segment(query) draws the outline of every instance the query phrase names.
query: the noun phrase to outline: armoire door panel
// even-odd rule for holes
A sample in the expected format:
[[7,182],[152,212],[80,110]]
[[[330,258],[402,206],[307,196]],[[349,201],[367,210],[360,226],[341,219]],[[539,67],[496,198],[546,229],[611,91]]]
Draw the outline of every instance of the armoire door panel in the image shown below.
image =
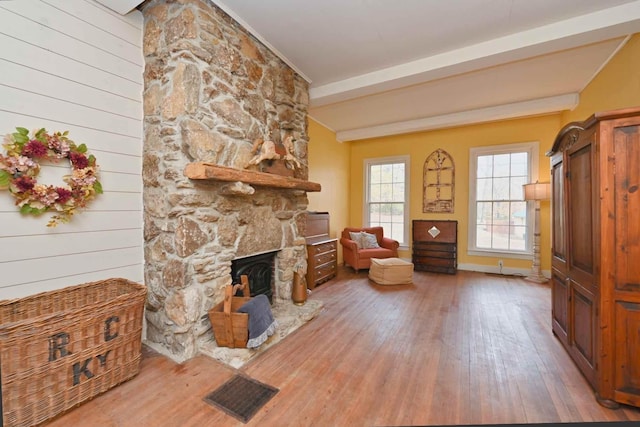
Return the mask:
[[594,297],[589,292],[572,282],[570,289],[570,316],[572,316],[570,323],[572,326],[569,336],[570,343],[573,351],[578,357],[574,359],[589,382],[593,384],[595,376],[595,365],[594,361],[595,351],[595,310]]
[[577,269],[589,274],[593,274],[593,241],[592,180],[591,145],[587,145],[569,154],[569,172],[570,188],[569,192],[570,204],[568,221],[570,241],[570,269]]
[[613,140],[615,156],[615,213],[616,217],[615,228],[616,248],[615,253],[616,289],[631,292],[640,292],[640,154],[640,132],[637,125],[613,129]]
[[640,356],[640,303],[621,302],[617,302],[615,312],[616,322],[615,387],[616,392],[633,395],[625,399],[631,399],[631,401],[625,403],[637,405],[640,403],[640,365],[637,360]]
[[555,269],[552,269],[551,285],[552,287],[552,330],[563,343],[567,344],[568,340],[568,310],[569,292],[565,278],[560,272]]

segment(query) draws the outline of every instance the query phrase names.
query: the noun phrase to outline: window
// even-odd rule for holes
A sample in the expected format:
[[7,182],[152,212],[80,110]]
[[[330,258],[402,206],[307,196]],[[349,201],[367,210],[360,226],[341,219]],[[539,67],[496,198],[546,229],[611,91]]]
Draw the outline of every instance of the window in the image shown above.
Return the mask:
[[531,255],[532,237],[528,230],[532,229],[533,212],[529,209],[524,197],[522,186],[537,178],[538,142],[472,148],[470,154],[469,215],[469,253],[473,255],[502,256],[506,254],[516,258]]
[[365,214],[364,223],[368,226],[382,226],[384,230],[384,236],[398,241],[401,246],[408,246],[408,213],[409,209],[408,202],[409,187],[408,183],[409,169],[409,160],[408,156],[388,158],[365,159]]

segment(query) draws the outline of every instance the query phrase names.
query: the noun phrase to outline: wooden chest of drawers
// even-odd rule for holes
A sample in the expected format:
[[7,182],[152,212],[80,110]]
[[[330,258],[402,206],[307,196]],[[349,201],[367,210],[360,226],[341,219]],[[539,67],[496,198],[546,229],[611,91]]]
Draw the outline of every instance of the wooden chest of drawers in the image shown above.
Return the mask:
[[307,253],[307,270],[306,281],[308,289],[312,289],[316,286],[327,281],[336,276],[337,272],[337,238],[329,238],[329,228],[330,217],[328,212],[309,212],[307,218],[305,234]]
[[337,270],[337,239],[324,239],[316,241],[307,241],[307,270],[306,281],[308,289],[313,289],[315,286],[325,282],[336,276]]
[[455,274],[457,270],[457,221],[453,220],[413,220],[412,235],[413,246],[412,249],[412,261],[414,264],[414,269],[418,271],[427,271],[451,274]]

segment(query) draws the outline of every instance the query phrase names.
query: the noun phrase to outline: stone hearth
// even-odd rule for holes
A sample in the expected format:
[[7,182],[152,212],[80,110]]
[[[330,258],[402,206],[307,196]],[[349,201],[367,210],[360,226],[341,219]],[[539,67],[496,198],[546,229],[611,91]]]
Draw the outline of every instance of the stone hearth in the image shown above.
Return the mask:
[[319,314],[323,308],[323,303],[318,300],[308,300],[305,304],[301,306],[290,304],[277,304],[272,307],[272,312],[278,324],[277,332],[259,347],[255,349],[218,347],[214,341],[204,342],[200,348],[200,352],[235,368],[240,368],[250,360],[274,345],[306,323],[311,320]]
[[[204,163],[235,170],[249,169],[258,172],[270,172],[250,163],[254,140],[268,139],[279,145],[288,134],[295,138],[292,149],[301,166],[282,175],[297,182],[308,181],[307,150],[308,83],[214,4],[203,0],[148,0],[141,8],[145,20],[143,51],[145,57],[143,182],[145,259],[145,281],[148,291],[145,313],[145,343],[180,362],[203,352],[237,366],[318,314],[321,304],[313,301],[299,308],[290,301],[294,272],[306,273],[306,249],[304,235],[308,200],[303,186],[286,188],[210,179],[191,179],[186,171],[189,165]],[[231,263],[233,259],[276,250],[273,309],[280,326],[276,337],[258,350],[235,350],[232,356],[226,349],[216,349],[207,311],[223,299],[224,287],[231,282]]]

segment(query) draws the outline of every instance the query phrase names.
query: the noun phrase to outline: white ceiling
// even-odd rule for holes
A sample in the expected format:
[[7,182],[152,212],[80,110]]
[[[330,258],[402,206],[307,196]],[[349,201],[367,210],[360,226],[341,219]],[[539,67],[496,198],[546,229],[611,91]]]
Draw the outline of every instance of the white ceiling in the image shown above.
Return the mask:
[[338,139],[344,141],[516,117],[551,113],[576,107],[579,93],[627,40],[629,35],[640,31],[640,0],[279,0],[212,0],[275,52],[310,82],[310,116],[336,132]]
[[[335,132],[338,140],[345,141],[512,118],[553,113],[577,106],[580,92],[635,32],[640,34],[640,0],[262,0],[208,0],[220,7],[277,54],[310,83],[310,116]],[[142,0],[97,0],[124,15]]]

